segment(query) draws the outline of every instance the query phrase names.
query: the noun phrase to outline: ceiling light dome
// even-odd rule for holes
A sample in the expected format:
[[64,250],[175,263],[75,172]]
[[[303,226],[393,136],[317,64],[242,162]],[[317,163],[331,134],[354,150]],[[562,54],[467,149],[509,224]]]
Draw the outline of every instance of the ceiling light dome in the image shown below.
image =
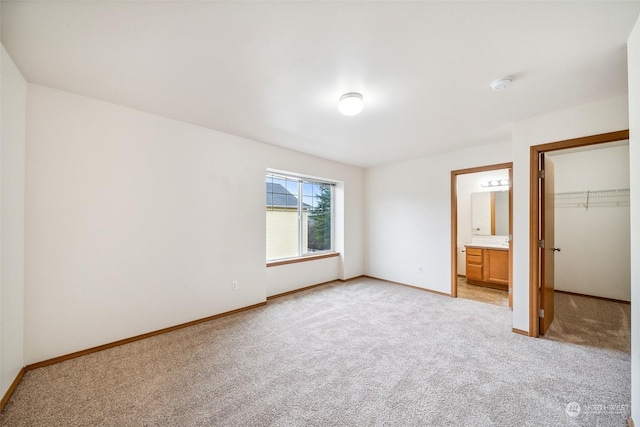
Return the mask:
[[345,94],[340,97],[338,108],[340,112],[344,115],[349,116],[353,116],[359,114],[363,109],[364,105],[363,100],[363,96],[359,93],[352,92]]

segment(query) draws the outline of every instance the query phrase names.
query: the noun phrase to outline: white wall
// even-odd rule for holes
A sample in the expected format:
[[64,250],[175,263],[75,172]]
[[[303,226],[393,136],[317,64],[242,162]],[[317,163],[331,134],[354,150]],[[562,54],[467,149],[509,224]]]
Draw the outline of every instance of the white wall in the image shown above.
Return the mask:
[[339,257],[331,257],[322,259],[309,263],[310,262],[288,264],[280,266],[267,268],[267,295],[268,297],[280,294],[305,287],[327,282],[332,281],[339,277]]
[[[367,255],[366,273],[372,276],[449,294],[451,281],[451,207],[450,182],[452,170],[462,169],[511,161],[510,141],[420,158],[372,168],[366,170],[366,215]],[[419,267],[423,267],[423,272],[418,271]]]
[[1,66],[0,75],[1,112],[0,117],[1,136],[0,143],[0,267],[0,398],[4,395],[23,366],[23,316],[24,276],[24,209],[25,175],[25,120],[27,84],[3,46],[0,45]]
[[628,57],[629,101],[629,120],[630,138],[629,153],[630,157],[631,215],[630,235],[632,264],[631,268],[632,334],[632,348],[631,353],[632,363],[631,370],[632,390],[631,395],[632,417],[636,425],[640,424],[640,309],[640,261],[640,207],[640,147],[640,18],[639,18],[630,36],[627,47]]
[[[514,312],[513,327],[528,332],[529,294],[529,146],[624,129],[628,126],[627,96],[620,96],[609,99],[531,118],[514,124],[514,139],[511,151],[505,143],[420,158],[369,169],[366,173],[366,187],[367,213],[366,217],[367,251],[366,273],[372,276],[446,293],[450,291],[450,171],[458,169],[514,161],[513,175],[514,197]],[[424,274],[417,271],[420,266],[424,266]]]
[[470,244],[472,240],[472,219],[471,194],[474,193],[495,191],[496,190],[508,189],[508,187],[498,187],[494,188],[486,187],[482,187],[480,183],[492,180],[509,179],[509,174],[508,169],[500,169],[500,170],[480,172],[460,175],[458,176],[457,185],[457,206],[458,216],[457,239],[458,263],[458,275],[466,275],[465,253],[463,252],[465,244]]
[[513,216],[514,222],[512,247],[514,260],[513,328],[529,332],[529,186],[529,178],[530,146],[626,129],[629,120],[627,95],[612,98],[534,117],[514,123],[513,132],[513,181],[514,191]]
[[[335,207],[345,212],[337,222],[337,233],[348,232],[335,243],[342,255],[332,280],[363,274],[362,207],[363,170],[41,86],[29,84],[27,111],[25,343],[25,360],[27,364],[265,301],[266,295],[264,177],[267,167],[343,181],[344,205]],[[324,282],[327,275],[315,276],[317,268],[300,269],[300,284]],[[232,291],[231,282],[237,279],[240,289]]]
[[[599,206],[592,203],[588,209],[574,205],[567,207],[557,207],[561,199],[557,199],[555,214],[555,246],[562,249],[555,256],[555,289],[560,290],[621,300],[630,301],[630,269],[629,208],[628,204]],[[555,165],[555,192],[591,191],[629,188],[629,146],[625,145],[616,147],[553,155],[551,157]]]

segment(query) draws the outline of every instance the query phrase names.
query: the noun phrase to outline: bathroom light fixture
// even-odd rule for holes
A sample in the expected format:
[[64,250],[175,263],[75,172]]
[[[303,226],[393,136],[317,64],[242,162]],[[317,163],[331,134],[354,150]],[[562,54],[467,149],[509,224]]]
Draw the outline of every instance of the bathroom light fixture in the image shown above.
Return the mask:
[[494,91],[502,91],[507,89],[510,85],[512,81],[512,77],[504,77],[493,81],[490,85],[491,89]]
[[359,114],[363,109],[364,105],[363,100],[363,96],[359,93],[352,92],[344,94],[340,98],[338,108],[340,112],[344,115],[349,116],[353,116]]
[[502,179],[498,180],[494,180],[486,181],[481,183],[481,187],[487,188],[488,187],[508,186],[511,182],[507,179]]

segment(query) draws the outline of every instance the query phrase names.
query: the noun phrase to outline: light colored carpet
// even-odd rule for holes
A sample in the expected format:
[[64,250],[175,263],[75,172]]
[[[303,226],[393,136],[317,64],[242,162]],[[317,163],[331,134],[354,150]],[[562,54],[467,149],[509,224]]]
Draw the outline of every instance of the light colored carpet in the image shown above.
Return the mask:
[[[335,283],[270,301],[267,306],[28,372],[0,416],[2,426],[363,426],[624,426],[629,412],[630,392],[630,356],[628,352],[542,339],[532,339],[512,333],[510,309],[458,298],[454,299],[371,279],[359,279],[344,283]],[[571,401],[580,405],[580,411],[570,411],[566,410]]]
[[630,335],[631,326],[630,324],[631,308],[630,304],[604,300],[578,295],[555,292],[555,317],[545,338],[570,343],[618,350],[629,354],[631,350]]

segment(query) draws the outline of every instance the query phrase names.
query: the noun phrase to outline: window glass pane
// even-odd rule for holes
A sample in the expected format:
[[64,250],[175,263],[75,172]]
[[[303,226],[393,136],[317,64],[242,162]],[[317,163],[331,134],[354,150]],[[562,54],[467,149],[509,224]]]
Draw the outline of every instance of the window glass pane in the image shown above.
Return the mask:
[[310,196],[303,196],[303,209],[308,209],[313,207],[314,199],[314,197]]
[[294,257],[299,256],[299,242],[300,236],[299,229],[297,189],[299,182],[288,179],[273,177],[271,183],[267,182],[267,212],[266,221],[267,229],[266,242],[267,258],[268,260]]
[[307,182],[303,182],[303,195],[308,196],[310,196],[314,194],[313,191],[313,183]]
[[[332,186],[328,184],[302,180],[298,178],[267,174],[266,183],[266,190],[267,260],[290,258],[317,252],[332,250],[332,221],[331,208]],[[304,197],[299,200],[300,191]]]
[[332,195],[331,186],[327,185],[319,185],[317,194],[314,198],[313,207],[309,210],[309,214],[307,219],[308,225],[308,251],[310,252],[331,250],[331,232],[332,228],[331,219],[331,209]]
[[273,177],[267,175],[266,180],[266,204],[267,210],[272,210],[273,208]]
[[286,180],[284,179],[274,178],[272,179],[273,187],[273,192],[276,193],[282,194],[286,193]]
[[296,180],[287,179],[286,186],[286,190],[290,193],[296,196],[297,196],[299,191],[298,186],[299,188],[299,182]]

